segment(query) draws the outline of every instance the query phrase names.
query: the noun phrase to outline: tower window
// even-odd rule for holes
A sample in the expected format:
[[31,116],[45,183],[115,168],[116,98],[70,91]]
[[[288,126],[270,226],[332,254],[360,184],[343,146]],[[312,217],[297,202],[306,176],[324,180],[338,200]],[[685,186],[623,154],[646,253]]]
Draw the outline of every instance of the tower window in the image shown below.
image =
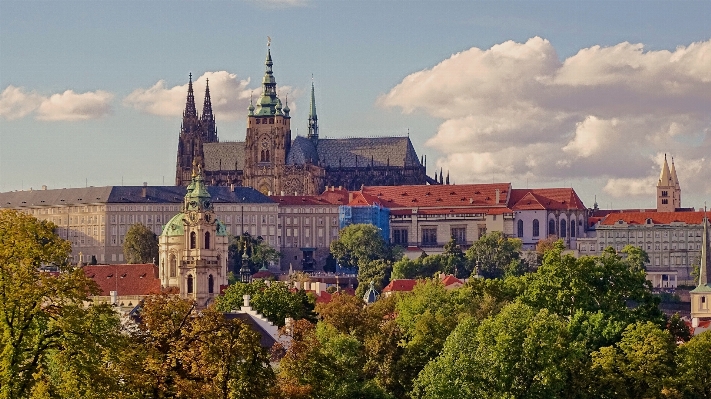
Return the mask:
[[209,294],[213,294],[214,292],[214,280],[213,275],[209,275],[208,280],[208,292]]
[[572,220],[570,222],[570,236],[571,238],[576,237],[576,227],[575,222],[576,221]]
[[556,228],[555,230],[556,225],[554,220],[552,218],[549,222],[549,229],[548,234],[551,235],[556,235]]
[[195,232],[191,232],[190,235],[190,249],[196,249],[196,234]]
[[667,197],[668,195],[668,191],[662,191],[662,195],[663,197]]
[[187,292],[188,294],[192,294],[194,290],[193,289],[193,277],[192,275],[188,275],[187,280]]
[[517,234],[518,238],[522,238],[524,234],[524,224],[523,220],[518,220],[517,225]]
[[668,199],[664,198],[666,199],[662,199],[662,204],[668,204]]
[[206,232],[205,234],[205,238],[204,245],[205,249],[210,249],[210,232]]
[[566,230],[567,230],[566,226],[567,222],[565,220],[561,220],[560,223],[560,236],[562,237],[566,237]]
[[177,273],[177,260],[175,255],[171,253],[169,260],[169,265],[170,269],[169,273],[170,277],[176,277]]
[[258,118],[256,118],[256,124],[260,124],[261,122],[262,121]]
[[536,219],[534,219],[533,222],[533,235],[534,237],[538,237],[539,235],[539,221]]

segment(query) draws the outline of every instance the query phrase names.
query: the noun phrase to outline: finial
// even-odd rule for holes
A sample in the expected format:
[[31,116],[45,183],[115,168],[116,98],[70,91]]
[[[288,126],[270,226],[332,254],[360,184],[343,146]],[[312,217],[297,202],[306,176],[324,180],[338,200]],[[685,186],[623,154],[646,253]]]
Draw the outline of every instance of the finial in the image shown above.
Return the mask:
[[268,47],[270,47],[271,41],[271,37],[269,36],[267,36],[268,41],[267,43]]
[[190,71],[189,76],[189,80],[192,81],[192,74]]

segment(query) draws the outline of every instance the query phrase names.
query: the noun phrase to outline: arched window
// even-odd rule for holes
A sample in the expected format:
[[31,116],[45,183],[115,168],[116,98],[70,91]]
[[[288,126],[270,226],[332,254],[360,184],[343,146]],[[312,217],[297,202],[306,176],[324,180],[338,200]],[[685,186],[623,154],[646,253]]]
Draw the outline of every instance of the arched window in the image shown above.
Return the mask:
[[555,230],[556,225],[554,220],[552,218],[550,221],[549,219],[548,235],[556,235],[556,228]]
[[210,232],[205,232],[205,236],[204,247],[206,249],[210,249]]
[[214,280],[213,275],[209,275],[208,278],[208,292],[209,294],[213,294],[214,292]]
[[560,220],[560,237],[564,238],[565,237],[566,237],[567,226],[567,222],[564,220]]
[[193,277],[192,275],[188,275],[187,280],[187,292],[188,294],[192,294],[193,292]]
[[270,154],[269,150],[266,150],[265,157],[265,161],[263,162],[270,162]]
[[523,231],[524,227],[523,226],[524,224],[522,220],[518,220],[517,225],[517,234],[518,238],[522,238],[523,236]]
[[263,150],[261,150],[260,157],[260,162],[265,162],[265,151]]
[[570,223],[570,237],[572,238],[576,237],[576,224],[574,220],[571,220]]
[[190,249],[196,249],[196,234],[195,232],[191,232],[190,235]]
[[534,237],[538,237],[540,232],[539,229],[539,223],[538,219],[534,219],[533,222],[533,235]]
[[175,255],[171,254],[169,258],[169,267],[170,269],[169,273],[170,277],[176,277],[177,273],[177,260]]

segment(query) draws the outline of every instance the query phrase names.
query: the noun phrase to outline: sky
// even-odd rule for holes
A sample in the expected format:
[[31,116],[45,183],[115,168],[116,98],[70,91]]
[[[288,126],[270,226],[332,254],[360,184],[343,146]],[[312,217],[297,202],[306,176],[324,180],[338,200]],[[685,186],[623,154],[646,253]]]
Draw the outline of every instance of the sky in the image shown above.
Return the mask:
[[453,184],[511,182],[515,188],[573,187],[589,208],[596,200],[601,208],[654,208],[655,187],[664,157],[673,157],[682,187],[682,206],[702,208],[711,194],[711,82],[711,1],[373,1],[263,0],[203,1],[0,1],[0,192],[31,189],[116,185],[170,185],[174,183],[177,142],[190,72],[195,80],[196,101],[201,110],[206,78],[209,82],[220,141],[244,141],[247,108],[251,96],[258,97],[269,35],[279,95],[291,108],[293,136],[307,133],[308,93],[314,82],[321,138],[409,135],[419,155],[427,155],[428,173],[449,172]]

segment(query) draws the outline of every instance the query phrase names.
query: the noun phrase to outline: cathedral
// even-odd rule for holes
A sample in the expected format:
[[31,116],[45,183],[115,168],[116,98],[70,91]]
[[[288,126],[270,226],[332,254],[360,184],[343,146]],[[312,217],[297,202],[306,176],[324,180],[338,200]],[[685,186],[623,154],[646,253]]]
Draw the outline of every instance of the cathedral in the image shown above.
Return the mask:
[[360,189],[362,185],[418,185],[443,183],[427,176],[425,160],[418,157],[409,137],[391,137],[330,139],[320,138],[314,88],[312,82],[308,122],[308,135],[292,138],[288,102],[288,98],[282,103],[277,92],[270,49],[268,49],[265,65],[266,69],[262,82],[262,93],[255,105],[251,100],[248,110],[245,142],[219,142],[207,82],[202,115],[197,114],[191,76],[179,139],[176,168],[176,185],[188,186],[191,182],[193,162],[203,165],[205,184],[216,186],[248,186],[268,195],[318,195],[328,186],[337,186],[352,190]]

